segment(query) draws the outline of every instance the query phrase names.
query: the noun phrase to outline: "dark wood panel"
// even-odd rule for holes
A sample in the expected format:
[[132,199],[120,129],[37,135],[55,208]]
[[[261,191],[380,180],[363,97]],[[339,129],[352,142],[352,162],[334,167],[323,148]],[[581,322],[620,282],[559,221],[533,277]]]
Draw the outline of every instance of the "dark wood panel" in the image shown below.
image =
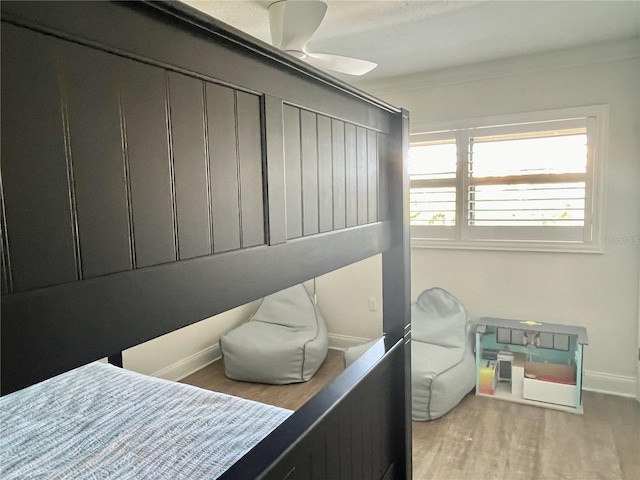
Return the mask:
[[336,120],[332,120],[332,149],[333,171],[333,229],[345,228],[346,224],[346,194],[345,190],[346,186],[345,157],[345,126],[343,122]]
[[[5,261],[3,268],[7,291],[17,292],[76,280],[78,275],[75,256],[74,219],[72,213],[65,148],[62,102],[53,59],[53,42],[50,38],[3,23],[2,27],[1,112],[2,117],[1,164],[3,199],[4,203],[3,218],[6,223],[8,251],[4,251]],[[32,128],[35,123],[40,129]]]
[[[265,44],[256,45],[249,36],[237,31],[232,34],[218,21],[185,5],[177,5],[173,2],[119,2],[3,2],[3,17],[10,17],[17,21],[28,19],[36,26],[46,25],[55,30],[96,43],[108,45],[121,52],[160,62],[188,72],[195,72],[258,92],[262,92],[314,110],[328,112],[336,117],[387,132],[391,115],[387,112],[396,110],[388,105],[386,111],[376,106],[384,103],[353,87],[288,56]],[[175,17],[159,12],[158,8],[181,11],[177,15],[184,15],[183,10],[190,10],[193,23],[177,21]],[[310,70],[314,72],[316,79],[302,72]],[[157,40],[171,37],[170,43]],[[282,67],[287,64],[294,65],[293,69]]]
[[140,268],[176,260],[175,223],[173,211],[172,178],[168,130],[166,85],[165,72],[161,69],[133,61],[122,59],[120,63],[120,87],[122,102],[122,110],[130,183],[130,191],[136,267]]
[[242,248],[265,244],[265,223],[263,177],[262,130],[260,100],[258,96],[236,91],[237,103],[238,143],[238,150],[240,170],[240,187]]
[[411,454],[411,376],[411,353],[410,280],[411,276],[410,263],[409,202],[409,179],[406,156],[409,148],[409,113],[403,109],[402,115],[396,118],[390,136],[385,143],[387,148],[384,169],[388,187],[388,213],[390,217],[394,239],[393,247],[382,254],[383,282],[383,332],[392,339],[402,339],[404,345],[404,362],[407,367],[401,376],[395,379],[397,383],[396,388],[404,391],[404,407],[396,409],[388,427],[391,436],[396,436],[398,430],[403,432],[404,444],[399,446],[404,452],[404,458],[400,458],[401,462],[396,462],[395,470],[410,479],[412,469]]
[[358,224],[358,204],[357,161],[356,128],[353,124],[345,124],[345,178],[346,220],[346,226],[350,227]]
[[286,195],[286,215],[287,239],[297,238],[302,236],[302,185],[301,162],[300,119],[300,110],[294,107],[284,104],[283,113],[284,137],[285,171]]
[[319,228],[320,232],[325,232],[333,229],[333,211],[334,207],[333,196],[333,176],[332,153],[332,142],[331,119],[325,116],[318,115],[317,120],[318,156],[318,181],[319,203],[318,207],[319,213]]
[[378,182],[378,148],[377,139],[378,135],[376,131],[367,130],[367,169],[368,177],[367,181],[368,203],[368,222],[370,223],[378,220],[378,206],[377,199],[380,186]]
[[358,224],[362,225],[368,222],[368,165],[367,142],[367,130],[361,127],[357,127],[356,134],[357,178],[357,213]]
[[175,190],[175,197],[178,237],[178,251],[180,259],[187,259],[212,253],[212,248],[209,206],[208,170],[207,165],[208,161],[205,157],[204,119],[203,93],[204,85],[202,81],[188,76],[169,72],[168,77],[171,129],[171,138],[173,158]]
[[286,226],[286,202],[285,179],[283,115],[283,103],[281,99],[266,95],[263,100],[263,108],[265,147],[267,201],[268,219],[268,244],[274,245],[286,242],[287,237]]
[[70,162],[73,172],[80,250],[83,279],[133,269],[132,234],[130,222],[130,205],[128,193],[128,170],[121,113],[121,102],[117,75],[118,69],[118,58],[106,53],[65,42],[59,42],[60,76],[67,109],[69,126]]
[[303,222],[303,235],[309,235],[318,233],[319,224],[318,209],[318,160],[317,137],[317,129],[316,114],[302,109],[301,115],[302,168]]
[[1,339],[2,393],[6,394],[94,360],[110,355],[222,312],[384,251],[390,247],[391,232],[387,223],[376,223],[357,228],[291,240],[283,244],[244,249],[120,273],[19,294],[7,295],[2,298],[2,334]]
[[237,249],[241,247],[240,234],[239,185],[238,172],[236,114],[235,103],[235,94],[232,89],[206,82],[206,89],[208,132],[208,144],[210,167],[210,188],[211,192],[214,251],[216,253]]

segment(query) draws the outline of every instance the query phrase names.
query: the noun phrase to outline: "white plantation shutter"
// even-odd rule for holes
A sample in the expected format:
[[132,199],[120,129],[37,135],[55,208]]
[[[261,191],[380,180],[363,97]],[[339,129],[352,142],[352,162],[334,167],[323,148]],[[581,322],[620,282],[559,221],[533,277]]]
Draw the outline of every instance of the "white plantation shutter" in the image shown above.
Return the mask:
[[[439,141],[412,146],[409,155],[409,169],[411,182],[410,195],[410,221],[414,229],[422,229],[428,236],[429,232],[438,238],[452,238],[456,221],[457,169],[457,148],[455,139],[446,139]],[[433,226],[440,227],[428,230]]]
[[487,244],[495,243],[530,244],[595,245],[596,237],[595,164],[598,143],[602,151],[602,141],[597,138],[603,122],[596,114],[544,121],[522,122],[492,126],[477,126],[440,132],[413,135],[409,158],[409,172],[411,181],[410,210],[413,239],[440,242]]

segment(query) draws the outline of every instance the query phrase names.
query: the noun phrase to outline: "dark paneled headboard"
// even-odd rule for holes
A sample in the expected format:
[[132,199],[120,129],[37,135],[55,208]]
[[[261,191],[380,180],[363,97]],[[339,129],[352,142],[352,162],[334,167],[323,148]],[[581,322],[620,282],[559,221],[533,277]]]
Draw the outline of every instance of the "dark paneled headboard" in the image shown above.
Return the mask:
[[308,435],[324,419],[323,435],[330,432],[328,412],[351,397],[360,406],[377,387],[394,390],[378,402],[384,419],[393,415],[399,426],[379,425],[386,457],[376,465],[391,479],[410,470],[410,413],[407,397],[409,354],[409,256],[406,212],[408,201],[404,157],[408,128],[407,114],[184,5],[172,2],[2,2],[2,36],[1,283],[2,297],[1,386],[3,395],[130,347],[295,284],[382,252],[383,256],[383,300],[386,355],[366,361],[349,373],[275,433],[274,461],[279,463],[292,435],[306,436],[309,447],[315,444]]

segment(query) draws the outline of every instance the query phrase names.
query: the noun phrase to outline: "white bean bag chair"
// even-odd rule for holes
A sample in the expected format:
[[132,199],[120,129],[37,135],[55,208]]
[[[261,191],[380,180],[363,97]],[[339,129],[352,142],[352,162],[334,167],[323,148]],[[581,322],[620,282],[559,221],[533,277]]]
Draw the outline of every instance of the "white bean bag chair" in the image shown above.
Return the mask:
[[286,384],[307,381],[313,376],[326,358],[328,347],[328,335],[324,318],[303,285],[297,285],[266,297],[262,301],[257,311],[249,321],[224,335],[219,342],[224,360],[225,373],[230,379],[252,382],[274,384]]
[[445,290],[438,288],[432,288],[421,293],[416,302],[411,305],[412,337],[411,349],[412,365],[412,420],[424,421],[439,418],[458,404],[462,398],[474,388],[476,379],[475,364],[471,340],[471,325],[467,314],[459,300]]
[[379,339],[375,339],[370,341],[363,344],[350,347],[346,348],[343,353],[344,364],[345,368],[349,367],[353,363],[361,356],[371,348]]

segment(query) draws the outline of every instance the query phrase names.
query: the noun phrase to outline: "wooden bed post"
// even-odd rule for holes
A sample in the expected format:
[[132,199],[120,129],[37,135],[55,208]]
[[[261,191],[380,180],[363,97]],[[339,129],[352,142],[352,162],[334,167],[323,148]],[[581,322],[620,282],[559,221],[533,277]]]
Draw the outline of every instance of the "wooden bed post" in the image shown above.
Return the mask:
[[396,422],[401,422],[405,437],[404,450],[405,465],[398,467],[398,472],[405,471],[405,478],[410,479],[412,474],[411,450],[412,446],[411,403],[411,364],[410,279],[410,243],[409,220],[409,182],[407,164],[407,157],[409,145],[409,112],[403,109],[397,116],[393,126],[394,131],[390,137],[402,143],[402,149],[395,145],[390,145],[388,161],[386,172],[388,179],[387,183],[388,213],[392,231],[393,247],[382,255],[383,281],[383,329],[388,340],[392,344],[402,338],[404,350],[404,377],[403,382],[404,418],[394,418]]
[[115,366],[122,368],[123,368],[123,359],[122,352],[118,352],[118,353],[111,355],[108,356],[108,363]]

